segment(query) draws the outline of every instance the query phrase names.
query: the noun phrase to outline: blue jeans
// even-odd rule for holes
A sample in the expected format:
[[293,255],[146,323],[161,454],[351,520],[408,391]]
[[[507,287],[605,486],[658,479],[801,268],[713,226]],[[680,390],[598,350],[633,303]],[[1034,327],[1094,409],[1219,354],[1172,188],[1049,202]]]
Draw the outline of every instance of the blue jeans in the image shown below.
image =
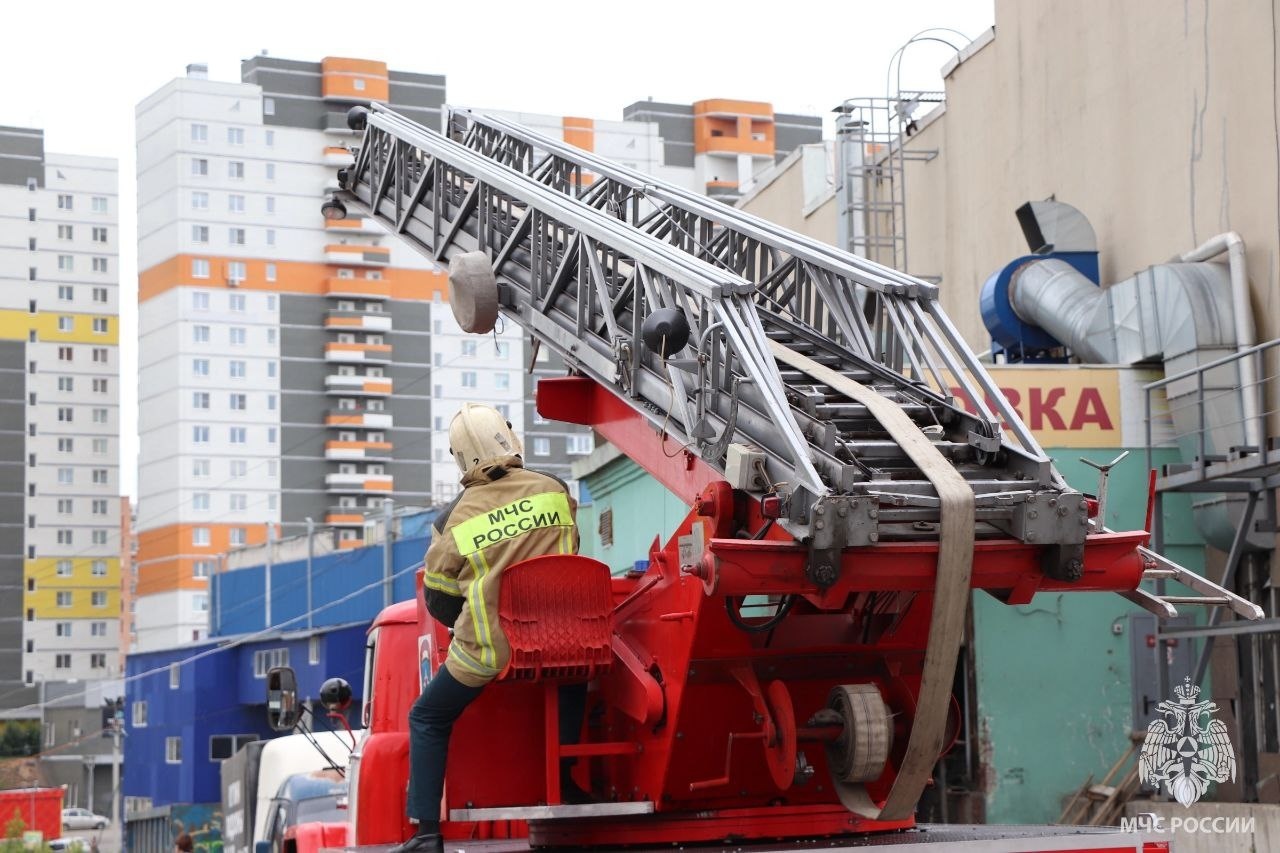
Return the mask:
[[[467,686],[460,683],[442,666],[420,694],[409,714],[410,754],[410,776],[406,811],[409,817],[418,820],[420,824],[439,821],[449,742],[454,723],[484,688]],[[559,688],[560,718],[560,739],[563,744],[577,743],[585,710],[586,684],[570,684]],[[561,762],[562,780],[566,777],[574,759],[566,759]]]

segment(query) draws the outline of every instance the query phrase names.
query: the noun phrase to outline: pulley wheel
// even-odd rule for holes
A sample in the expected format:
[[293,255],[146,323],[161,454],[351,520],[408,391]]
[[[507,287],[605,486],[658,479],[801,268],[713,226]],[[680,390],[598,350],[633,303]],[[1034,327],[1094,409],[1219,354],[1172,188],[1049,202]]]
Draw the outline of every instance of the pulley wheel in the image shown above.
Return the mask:
[[836,711],[844,726],[839,739],[826,745],[826,755],[832,783],[842,803],[850,812],[872,819],[879,817],[880,810],[871,799],[865,783],[879,779],[888,760],[893,740],[892,718],[877,687],[873,684],[838,685],[829,694],[828,707]]
[[451,307],[455,318],[463,330],[470,333],[484,334],[494,330],[498,315],[498,288],[491,264],[486,254],[482,252],[471,252],[455,256],[451,261],[448,276]]
[[766,689],[766,701],[775,730],[773,741],[765,743],[765,754],[771,776],[776,786],[781,790],[788,790],[795,781],[797,748],[797,732],[793,704],[785,683],[774,679]]
[[848,783],[865,783],[879,778],[889,757],[893,739],[892,718],[875,684],[838,685],[829,693],[828,706],[839,714],[843,723],[843,730],[840,737],[827,745],[826,752],[833,780]]

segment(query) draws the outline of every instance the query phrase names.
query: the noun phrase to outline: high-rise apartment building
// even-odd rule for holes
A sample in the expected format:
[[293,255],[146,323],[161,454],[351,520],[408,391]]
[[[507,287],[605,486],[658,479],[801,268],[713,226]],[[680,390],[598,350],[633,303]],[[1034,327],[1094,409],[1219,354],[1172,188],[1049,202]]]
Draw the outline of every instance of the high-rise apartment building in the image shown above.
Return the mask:
[[118,296],[117,165],[113,159],[46,153],[41,130],[0,126],[0,326],[0,708],[34,702],[36,681],[104,679],[119,674]]
[[[533,409],[535,378],[564,370],[544,349],[535,359],[514,324],[483,338],[463,334],[451,315],[444,270],[362,217],[327,222],[319,209],[359,138],[347,128],[346,113],[353,105],[379,101],[429,127],[441,127],[446,84],[442,76],[388,70],[382,62],[331,57],[312,63],[261,56],[243,62],[240,83],[210,81],[201,65],[163,87],[137,106],[140,300],[139,430],[141,441],[135,560],[137,648],[144,650],[201,639],[207,630],[208,578],[227,549],[305,530],[307,521],[333,529],[336,547],[360,546],[368,515],[390,497],[398,506],[442,503],[456,495],[459,477],[448,451],[448,424],[462,401],[492,402],[525,437],[527,464],[568,479],[571,459],[593,449],[589,429],[541,420]],[[693,165],[666,174],[658,122],[611,122],[522,116],[573,143],[695,187]],[[625,156],[638,144],[645,156]]]

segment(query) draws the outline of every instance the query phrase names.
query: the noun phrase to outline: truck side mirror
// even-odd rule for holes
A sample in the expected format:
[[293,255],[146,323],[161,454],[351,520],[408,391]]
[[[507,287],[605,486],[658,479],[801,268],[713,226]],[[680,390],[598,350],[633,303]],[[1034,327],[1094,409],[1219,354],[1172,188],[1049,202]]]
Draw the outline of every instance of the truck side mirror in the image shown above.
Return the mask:
[[283,732],[292,730],[300,719],[300,706],[298,702],[296,674],[291,667],[272,667],[266,675],[267,693],[267,710],[268,724],[273,730]]

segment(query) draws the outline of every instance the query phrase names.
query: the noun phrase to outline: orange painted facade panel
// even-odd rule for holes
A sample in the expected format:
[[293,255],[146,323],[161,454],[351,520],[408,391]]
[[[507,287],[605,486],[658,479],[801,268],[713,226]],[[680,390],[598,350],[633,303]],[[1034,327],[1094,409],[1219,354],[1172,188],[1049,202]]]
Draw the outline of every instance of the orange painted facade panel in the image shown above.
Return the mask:
[[594,151],[594,120],[587,118],[565,116],[562,120],[562,132],[564,141],[587,151]]
[[332,440],[325,443],[325,450],[380,450],[389,451],[393,448],[393,444],[389,442],[355,441],[342,441]]
[[362,524],[364,521],[364,516],[359,514],[331,514],[326,516],[326,524]]
[[393,481],[388,477],[383,479],[368,479],[364,481],[363,487],[366,491],[387,492],[393,491]]
[[389,258],[390,254],[389,247],[355,244],[330,244],[325,246],[325,253],[342,254],[350,254],[359,256],[372,255],[383,255]]
[[[139,301],[144,302],[175,287],[223,288],[226,280],[219,275],[229,261],[236,260],[245,264],[246,277],[239,285],[239,289],[296,294],[325,295],[332,291],[330,281],[354,288],[368,288],[367,292],[389,294],[392,299],[431,301],[438,292],[443,300],[448,298],[447,275],[442,271],[383,268],[384,279],[340,279],[334,275],[340,264],[311,263],[181,254],[172,257],[139,273]],[[192,260],[198,258],[210,261],[211,275],[208,279],[192,277]],[[275,264],[275,281],[267,280],[267,263]]]
[[[230,549],[231,530],[243,527],[247,544],[256,545],[266,541],[266,529],[264,525],[206,524],[179,523],[137,533],[138,550],[134,566],[138,582],[137,593],[140,596],[183,589],[192,590],[206,590],[209,582],[193,577],[193,564],[196,559],[215,559]],[[209,544],[204,546],[193,545],[193,532],[197,527],[209,530]]]
[[391,345],[387,344],[341,343],[336,342],[325,343],[325,351],[346,351],[353,352],[357,351],[379,353],[390,353],[392,349]]
[[775,132],[772,106],[768,103],[720,99],[710,99],[693,104],[695,153],[741,153],[772,156],[775,152]]
[[363,391],[371,393],[384,393],[388,394],[392,393],[393,385],[390,381],[368,381],[363,384]]
[[338,546],[339,550],[352,549],[363,547],[365,543],[363,539],[345,539],[338,542]]
[[326,424],[339,426],[346,425],[358,426],[363,424],[363,414],[348,415],[340,414],[331,414],[326,416]]
[[322,82],[322,98],[385,101],[389,100],[389,83],[386,63],[352,58],[329,57],[321,60]]

